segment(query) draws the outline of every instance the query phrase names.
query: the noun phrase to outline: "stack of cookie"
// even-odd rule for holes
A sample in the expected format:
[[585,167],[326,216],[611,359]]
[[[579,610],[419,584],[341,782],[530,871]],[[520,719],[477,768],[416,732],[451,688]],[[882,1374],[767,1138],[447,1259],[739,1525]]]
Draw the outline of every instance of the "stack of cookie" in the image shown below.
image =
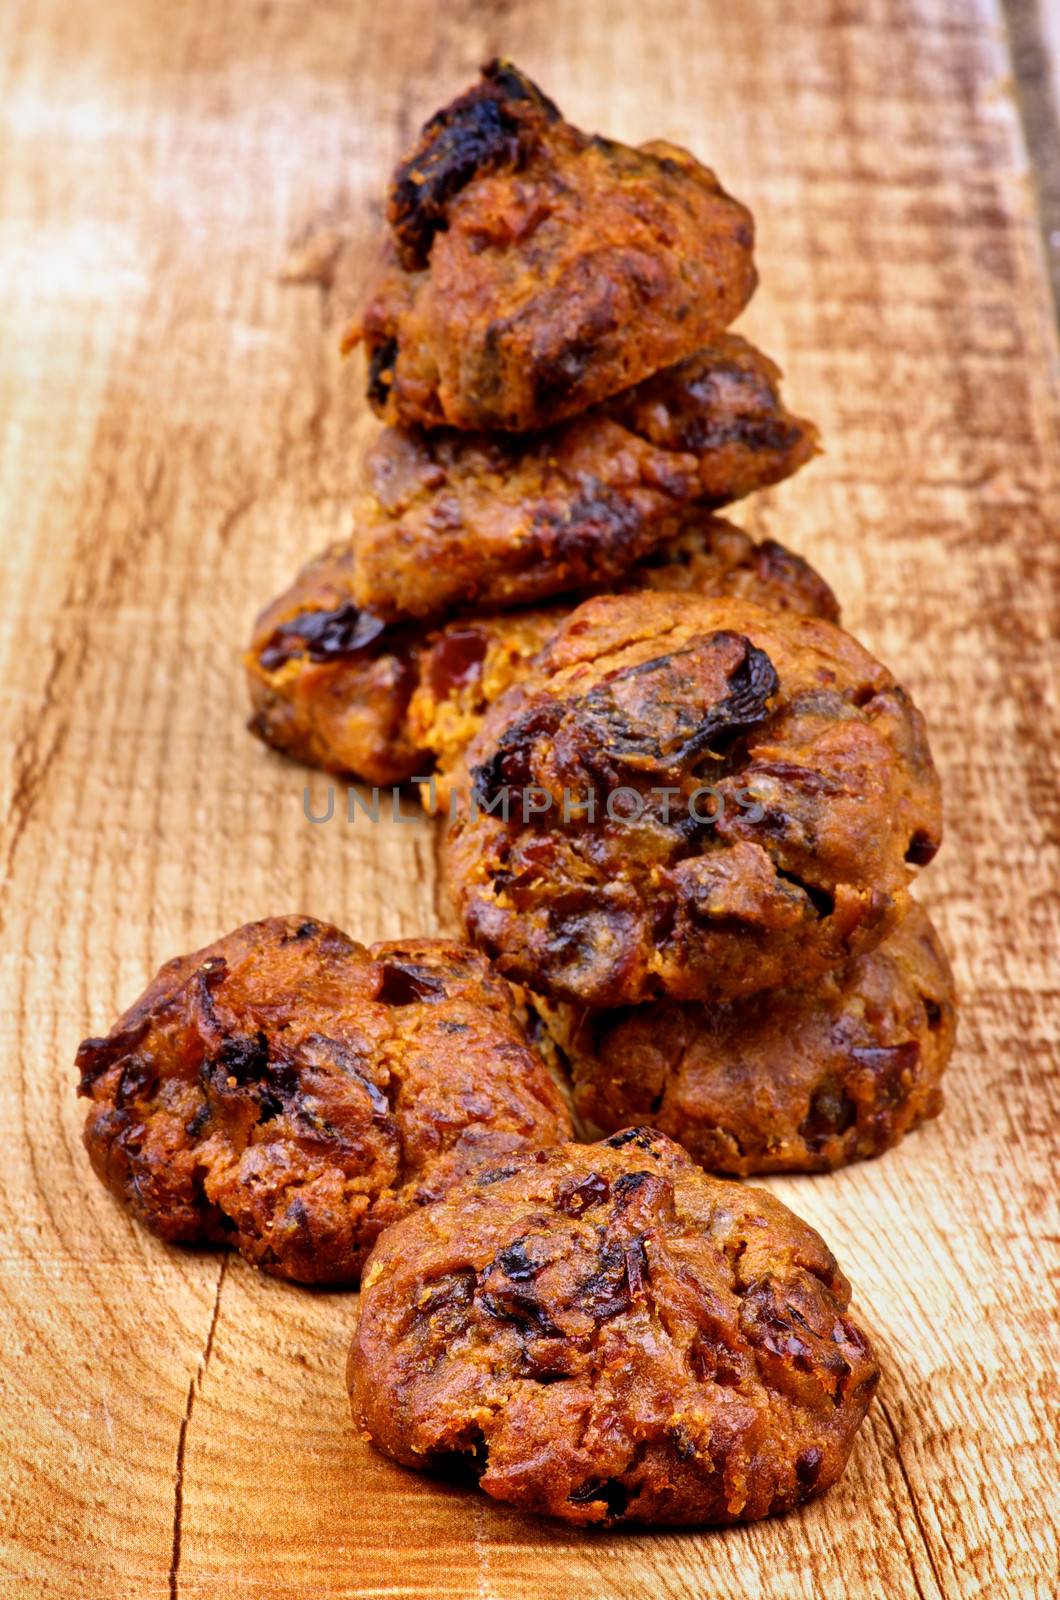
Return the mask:
[[931,858],[941,836],[938,787],[920,716],[893,677],[838,628],[838,606],[824,579],[780,544],[756,544],[716,509],[795,472],[816,450],[816,429],[784,408],[773,363],[727,329],[755,289],[752,217],[688,153],[657,142],[634,150],[572,129],[542,92],[511,65],[493,62],[477,85],[431,119],[391,182],[383,266],[348,342],[367,346],[370,402],[387,424],[371,449],[351,542],[321,555],[260,618],[247,660],[255,732],[284,752],[376,784],[421,777],[427,809],[449,813],[450,874],[468,935],[535,997],[550,1039],[572,1069],[578,1112],[603,1131],[647,1119],[682,1141],[705,1166],[734,1174],[823,1168],[877,1153],[940,1107],[939,1079],[953,1044],[952,976],[932,926],[908,896],[909,869]]
[[514,681],[582,594],[611,588],[673,587],[710,595],[739,594],[834,617],[835,598],[807,565],[773,542],[758,545],[713,512],[798,470],[817,450],[816,429],[784,408],[774,363],[727,329],[755,289],[752,218],[691,155],[660,142],[635,150],[577,132],[515,68],[494,62],[474,88],[432,119],[392,180],[384,264],[349,343],[364,342],[369,354],[369,400],[387,424],[368,453],[351,542],[324,552],[260,617],[247,660],[255,733],[289,754],[379,785],[450,767],[489,703]]
[[[349,343],[368,347],[370,400],[383,419],[350,543],[324,552],[260,618],[247,660],[255,732],[281,751],[379,785],[420,778],[427,809],[449,812],[447,875],[469,942],[421,939],[365,948],[311,917],[270,918],[169,964],[105,1038],[85,1040],[79,1056],[88,1150],[100,1179],[165,1240],[229,1243],[260,1269],[300,1282],[363,1285],[348,1375],[355,1413],[379,1448],[408,1466],[467,1469],[498,1499],[583,1524],[730,1522],[785,1510],[823,1491],[841,1472],[879,1375],[867,1338],[847,1314],[850,1289],[822,1240],[771,1196],[709,1175],[821,1169],[877,1153],[936,1110],[955,1019],[946,958],[908,883],[940,844],[940,795],[921,716],[893,676],[840,627],[831,589],[802,559],[720,520],[716,509],[796,471],[816,450],[816,430],[784,409],[773,363],[727,329],[755,288],[751,218],[688,153],[657,142],[635,150],[581,133],[514,67],[494,62],[476,86],[431,120],[392,182],[385,264]],[[577,1142],[560,1069],[585,1132],[600,1142]]]
[[465,755],[463,787],[470,797],[449,831],[448,877],[469,937],[507,976],[537,993],[544,1022],[572,1068],[577,1109],[605,1132],[643,1120],[669,1133],[709,1169],[734,1175],[829,1168],[880,1152],[941,1106],[939,1081],[954,1042],[953,977],[931,922],[908,894],[913,869],[933,856],[940,838],[940,796],[921,716],[892,675],[834,623],[737,599],[716,600],[652,591],[585,601],[557,631],[522,681],[492,707]]

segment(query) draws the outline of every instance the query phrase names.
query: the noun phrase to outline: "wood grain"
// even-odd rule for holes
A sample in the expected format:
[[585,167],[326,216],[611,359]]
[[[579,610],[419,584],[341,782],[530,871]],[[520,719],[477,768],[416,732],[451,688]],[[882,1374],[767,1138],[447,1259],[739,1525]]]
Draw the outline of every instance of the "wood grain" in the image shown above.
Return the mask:
[[[0,614],[0,774],[7,802],[0,909],[2,1200],[0,1566],[7,1595],[141,1600],[223,1596],[740,1597],[1052,1596],[1057,1592],[1056,1331],[1058,595],[1058,352],[997,0],[727,0],[473,4],[168,0],[13,0],[0,44],[0,442],[5,584]],[[829,453],[796,481],[744,507],[741,521],[801,548],[835,583],[851,626],[902,675],[928,714],[948,796],[948,842],[922,889],[952,948],[966,1008],[944,1117],[881,1161],[831,1177],[773,1183],[834,1245],[885,1355],[885,1383],[843,1483],[803,1515],[722,1534],[588,1536],[543,1524],[401,1472],[373,1455],[348,1426],[341,1375],[352,1301],[273,1284],[235,1260],[167,1249],[135,1228],[89,1175],[70,1065],[78,1038],[106,1026],[161,960],[255,916],[296,908],[334,919],[365,941],[438,926],[434,838],[427,825],[308,824],[302,787],[322,803],[328,783],[266,754],[245,735],[237,652],[254,609],[343,527],[370,422],[335,344],[379,222],[382,179],[413,128],[496,49],[513,55],[582,123],[634,140],[660,134],[692,145],[758,213],[763,285],[744,326],[787,367],[791,403],[820,422]],[[283,282],[291,251],[326,234],[335,284]]]

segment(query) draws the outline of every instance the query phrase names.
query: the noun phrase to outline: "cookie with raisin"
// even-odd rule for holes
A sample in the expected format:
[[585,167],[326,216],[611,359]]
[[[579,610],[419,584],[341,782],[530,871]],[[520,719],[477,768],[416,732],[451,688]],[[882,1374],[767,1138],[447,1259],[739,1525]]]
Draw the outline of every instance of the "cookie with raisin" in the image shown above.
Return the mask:
[[390,423],[523,432],[566,418],[693,352],[727,327],[745,306],[756,285],[752,215],[689,152],[660,140],[635,148],[582,132],[564,120],[556,106],[511,63],[495,61],[484,68],[479,82],[431,118],[393,176],[388,201],[389,233],[384,257],[359,319],[346,336],[345,348],[363,343],[368,353],[370,404]]
[[[355,605],[353,586],[354,557],[349,545],[337,544],[310,563],[259,618],[244,662],[252,707],[249,729],[265,743],[296,759],[375,784],[398,783],[436,771],[436,780],[422,789],[429,810],[445,810],[462,753],[493,701],[520,678],[576,602],[570,599],[535,608],[457,617],[446,623],[385,625]],[[807,562],[771,539],[757,543],[725,520],[692,510],[672,539],[626,577],[629,586],[741,595],[775,606],[837,619],[839,608],[829,587]]]
[[81,1093],[90,1100],[83,1138],[98,1178],[149,1228],[168,1242],[227,1244],[268,1273],[305,1283],[353,1283],[381,1230],[412,1209],[435,1200],[467,1172],[570,1137],[570,1121],[561,1094],[526,1038],[509,988],[474,951],[442,940],[410,940],[363,947],[329,924],[296,915],[249,924],[191,955],[171,960],[105,1037],[84,1040],[77,1054]]
[[367,487],[355,506],[353,539],[356,555],[355,598],[359,606],[389,620],[534,604],[567,591],[613,587],[673,537],[690,506],[702,512],[720,508],[793,474],[817,452],[817,432],[811,423],[788,412],[780,393],[780,372],[767,357],[739,337],[726,335],[680,363],[592,410],[542,432],[509,436],[452,430],[385,429],[369,451],[365,463]]
[[639,1121],[657,1128],[678,1142],[708,1171],[739,1177],[781,1172],[821,1172],[880,1155],[942,1109],[942,1077],[955,1045],[956,1003],[953,976],[943,945],[925,910],[913,901],[897,926],[874,950],[821,976],[809,987],[766,991],[721,1005],[666,1000],[612,1011],[587,1011],[566,1005],[543,1007],[544,1021],[572,1072],[576,1108],[588,1127],[608,1133]]
[[449,881],[468,936],[509,976],[551,997],[600,1008],[665,997],[720,1002],[820,973],[879,944],[905,908],[914,867],[933,857],[941,838],[941,797],[922,716],[894,676],[836,624],[739,600],[639,591],[587,600],[565,620],[523,680],[492,705],[465,756],[470,801],[452,827],[446,856]]
[[768,1192],[706,1176],[685,1152],[657,1131],[633,1127],[597,1144],[563,1146],[507,1162],[457,1185],[441,1202],[406,1218],[380,1239],[367,1265],[347,1370],[354,1416],[379,1450],[408,1468],[471,1475],[486,1494],[511,1505],[583,1526],[725,1524],[787,1511],[826,1490],[841,1474],[876,1387],[879,1371],[869,1341],[849,1311],[850,1287],[822,1238]]

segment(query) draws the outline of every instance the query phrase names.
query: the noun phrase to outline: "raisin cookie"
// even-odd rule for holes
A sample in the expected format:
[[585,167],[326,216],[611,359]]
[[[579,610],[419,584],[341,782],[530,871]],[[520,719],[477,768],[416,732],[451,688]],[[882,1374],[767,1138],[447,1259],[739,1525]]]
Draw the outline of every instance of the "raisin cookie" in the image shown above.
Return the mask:
[[787,411],[779,391],[780,373],[771,361],[743,340],[730,335],[634,389],[545,433],[507,437],[463,432],[385,429],[366,457],[367,486],[354,512],[355,598],[359,606],[391,621],[479,608],[510,609],[574,590],[609,587],[671,537],[690,502],[713,510],[793,474],[817,452],[816,428]]
[[[245,663],[252,708],[249,729],[270,746],[299,760],[376,784],[399,783],[437,768],[437,782],[423,787],[428,809],[444,809],[463,749],[478,728],[488,706],[527,671],[530,662],[574,606],[573,600],[510,612],[461,617],[443,625],[387,625],[358,608],[353,598],[354,553],[344,544],[327,549],[259,616]],[[809,564],[773,540],[756,543],[731,523],[694,510],[686,515],[679,533],[627,576],[629,586],[743,595],[769,605],[836,619],[839,609],[830,588]]]
[[[451,810],[458,801],[465,774],[463,756],[491,704],[530,672],[533,657],[544,648],[574,607],[572,601],[535,609],[458,619],[429,635],[419,661],[416,687],[408,706],[408,740],[428,751],[435,776],[420,792],[429,811]],[[628,574],[622,587],[692,593],[709,597],[740,596],[777,609],[838,620],[839,604],[825,580],[803,559],[773,540],[757,542],[726,520],[692,510],[672,539]]]
[[438,1197],[471,1169],[571,1137],[569,1117],[557,1088],[525,1038],[508,988],[473,951],[444,941],[417,940],[363,947],[328,924],[297,916],[248,924],[195,954],[171,960],[105,1038],[85,1040],[79,1050],[80,1092],[91,1100],[83,1136],[96,1174],[153,1231],[168,1241],[225,1243],[271,1274],[306,1283],[355,1282],[374,1240],[393,1220]]
[[953,976],[939,937],[924,909],[913,902],[897,927],[874,951],[828,973],[807,989],[766,992],[719,1006],[669,1000],[610,1012],[586,1012],[570,1007],[547,1007],[543,1016],[573,1074],[576,1108],[588,1126],[606,1133],[642,1121],[676,1139],[706,1170],[737,1176],[786,1171],[825,1171],[882,1153],[942,1108],[941,1079],[955,1043],[956,1007]]
[[369,360],[369,401],[388,422],[524,432],[572,415],[689,354],[731,324],[755,289],[752,217],[689,152],[659,140],[635,149],[574,129],[534,84],[510,64],[495,61],[484,69],[480,81],[430,120],[392,178],[388,209],[389,237],[381,269],[344,347],[365,343]]
[[462,1467],[495,1499],[581,1525],[732,1523],[783,1512],[825,1491],[840,1476],[877,1384],[878,1368],[866,1336],[848,1315],[849,1286],[820,1236],[767,1192],[706,1176],[684,1151],[657,1132],[636,1127],[595,1145],[569,1145],[516,1160],[463,1182],[437,1204],[406,1218],[380,1240],[366,1268],[348,1372],[354,1414],[379,1449],[403,1465],[430,1470]]
[[509,976],[551,997],[599,1007],[635,1004],[663,996],[719,1002],[786,983],[796,971],[806,980],[877,945],[906,906],[912,867],[933,857],[941,837],[941,797],[922,718],[896,679],[851,637],[826,620],[771,610],[741,599],[640,592],[588,600],[566,619],[525,679],[493,704],[466,755],[471,802],[451,828],[446,862],[450,884],[469,936]]

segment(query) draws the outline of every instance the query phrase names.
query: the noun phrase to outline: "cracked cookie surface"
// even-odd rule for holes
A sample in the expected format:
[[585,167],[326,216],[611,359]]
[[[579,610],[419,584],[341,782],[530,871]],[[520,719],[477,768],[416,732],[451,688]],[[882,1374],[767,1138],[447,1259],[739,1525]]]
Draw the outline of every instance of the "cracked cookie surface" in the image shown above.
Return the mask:
[[588,1125],[605,1133],[644,1121],[677,1140],[706,1170],[736,1176],[789,1171],[824,1171],[880,1154],[942,1108],[941,1078],[954,1047],[957,1002],[948,958],[927,913],[913,901],[897,927],[874,951],[830,972],[805,989],[772,990],[719,1006],[663,1001],[612,1012],[584,1012],[569,1006],[544,1008],[545,1021],[572,1070],[576,1108]]
[[354,1415],[380,1449],[402,1464],[427,1470],[461,1468],[497,1499],[581,1525],[734,1523],[786,1510],[824,1491],[840,1474],[876,1386],[878,1369],[867,1338],[847,1314],[850,1288],[821,1237],[767,1192],[706,1176],[684,1151],[657,1132],[640,1127],[593,1145],[570,1145],[518,1159],[459,1184],[442,1202],[405,1219],[380,1240],[366,1268],[348,1372]]
[[411,940],[363,947],[332,926],[304,917],[279,917],[248,925],[189,956],[170,961],[106,1037],[83,1041],[77,1056],[82,1092],[90,1101],[83,1137],[97,1176],[140,1220],[167,1241],[228,1244],[269,1273],[308,1283],[353,1282],[379,1232],[414,1207],[429,1203],[475,1166],[570,1137],[570,1121],[558,1090],[524,1036],[509,988],[474,951],[442,940]]
[[387,249],[361,315],[345,339],[346,349],[363,342],[369,358],[368,400],[387,422],[525,432],[571,415],[691,353],[729,325],[748,302],[755,287],[752,217],[689,152],[659,140],[634,149],[571,127],[535,85],[509,63],[492,62],[476,85],[430,119],[394,175],[389,194]]
[[588,600],[566,619],[524,680],[494,703],[465,755],[472,801],[450,829],[446,872],[468,935],[509,976],[548,996],[604,1008],[662,997],[720,1001],[784,984],[795,970],[806,980],[878,944],[906,906],[912,866],[931,859],[942,837],[939,787],[922,718],[894,677],[845,632],[825,620],[769,610],[749,601],[642,592]]

